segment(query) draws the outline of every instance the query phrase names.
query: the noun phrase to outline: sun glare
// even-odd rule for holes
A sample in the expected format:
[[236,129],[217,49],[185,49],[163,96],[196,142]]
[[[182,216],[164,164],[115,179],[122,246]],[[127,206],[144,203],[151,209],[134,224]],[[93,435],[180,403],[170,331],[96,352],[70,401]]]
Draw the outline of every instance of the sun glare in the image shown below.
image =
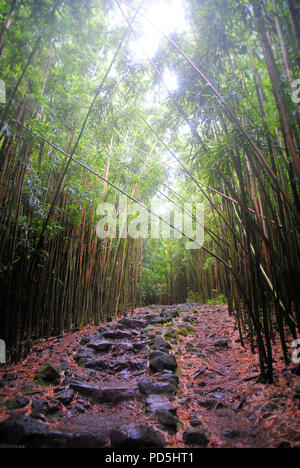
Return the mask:
[[145,15],[149,20],[149,21],[144,18],[138,21],[140,33],[138,41],[133,39],[131,47],[133,60],[137,62],[148,60],[145,54],[152,58],[153,58],[158,49],[162,36],[158,29],[162,30],[165,34],[169,35],[173,32],[182,32],[185,28],[185,14],[182,0],[167,0],[163,1],[153,1],[153,4],[145,9]]

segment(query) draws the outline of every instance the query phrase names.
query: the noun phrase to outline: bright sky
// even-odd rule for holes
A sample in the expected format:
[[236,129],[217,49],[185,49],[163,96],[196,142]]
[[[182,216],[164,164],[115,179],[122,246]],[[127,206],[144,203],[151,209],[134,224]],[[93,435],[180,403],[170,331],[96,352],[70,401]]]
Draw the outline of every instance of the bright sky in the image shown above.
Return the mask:
[[[154,27],[156,26],[168,35],[173,32],[183,32],[186,26],[185,15],[182,0],[153,0],[152,5],[147,7],[145,10],[145,15],[151,21],[149,22],[143,18],[138,21],[141,25],[142,36],[140,41],[143,48],[151,58],[153,58],[159,46],[160,41],[162,37],[161,33]],[[132,48],[133,54],[136,61],[144,60],[144,54],[142,51],[140,46],[134,41]]]
[[[181,33],[187,30],[188,26],[185,19],[184,0],[147,0],[146,7],[142,10],[144,14],[149,20],[139,15],[136,19],[133,26],[139,39],[138,42],[133,34],[131,36],[131,45],[132,59],[135,63],[140,62],[147,62],[148,57],[153,58],[158,50],[160,43],[163,37],[158,29],[162,30],[167,36],[174,32]],[[175,72],[167,69],[164,74],[163,79],[169,91],[175,91],[178,87],[177,77]],[[166,97],[167,93],[162,85],[158,97],[157,94],[158,90],[154,89],[149,92],[145,100],[145,106],[150,108],[155,105],[156,97],[162,99]],[[174,161],[169,154],[163,151],[161,155],[161,159],[174,166]],[[119,23],[124,23],[124,19],[121,14],[116,13],[112,19],[112,22]],[[122,6],[124,12],[128,18],[132,18],[134,13],[130,8],[126,8],[124,4]],[[176,178],[176,173],[170,170],[169,178]]]
[[[142,10],[143,16],[138,15],[134,22],[133,27],[139,39],[138,42],[135,37],[131,33],[131,45],[132,59],[135,63],[147,61],[147,56],[153,58],[158,50],[160,42],[163,37],[158,29],[162,30],[165,34],[169,35],[174,32],[180,33],[187,30],[188,27],[185,19],[184,0],[148,0],[145,6]],[[163,78],[170,91],[176,90],[178,86],[177,78],[175,73],[167,70]],[[118,10],[114,10],[109,19],[110,23],[114,25],[125,23],[121,14]],[[130,19],[134,16],[134,11],[121,2],[123,13]]]
[[[162,35],[155,27],[156,26],[168,35],[174,32],[182,33],[186,28],[185,14],[183,4],[183,0],[152,0],[152,4],[146,8],[143,12],[150,21],[140,17],[136,22],[137,30],[141,32],[139,36],[140,38],[138,43],[133,37],[131,47],[133,60],[137,62],[146,61],[145,52],[149,57],[153,58],[158,50]],[[178,86],[176,75],[170,71],[167,71],[163,78],[170,91],[176,90]]]

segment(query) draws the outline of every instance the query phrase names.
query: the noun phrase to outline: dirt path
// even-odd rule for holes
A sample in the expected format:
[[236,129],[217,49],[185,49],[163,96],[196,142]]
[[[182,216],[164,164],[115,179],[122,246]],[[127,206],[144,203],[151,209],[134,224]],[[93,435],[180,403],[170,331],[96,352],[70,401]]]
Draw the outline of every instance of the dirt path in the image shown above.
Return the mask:
[[38,343],[26,361],[10,368],[0,369],[0,446],[57,447],[147,447],[151,448],[226,447],[300,447],[299,401],[300,397],[300,378],[284,368],[279,351],[275,355],[275,384],[270,386],[264,386],[251,379],[259,373],[257,358],[241,346],[233,319],[229,317],[226,307],[186,304],[177,306],[145,308],[124,319]]

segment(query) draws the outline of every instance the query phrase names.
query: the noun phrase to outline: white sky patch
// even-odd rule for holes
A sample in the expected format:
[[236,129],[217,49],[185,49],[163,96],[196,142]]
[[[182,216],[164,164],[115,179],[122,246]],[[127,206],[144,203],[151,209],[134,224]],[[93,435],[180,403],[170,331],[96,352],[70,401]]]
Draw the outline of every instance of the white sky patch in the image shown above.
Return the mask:
[[163,80],[169,91],[172,91],[170,92],[177,90],[178,86],[178,81],[177,77],[175,73],[169,70],[168,70],[164,73]]
[[166,34],[168,35],[174,32],[182,33],[186,27],[185,14],[183,4],[183,0],[153,0],[152,5],[147,7],[145,10],[145,15],[150,21],[150,22],[143,18],[138,21],[140,33],[139,39],[140,45],[137,41],[133,40],[131,48],[134,62],[139,62],[147,60],[145,53],[152,58],[154,57],[158,49],[162,36],[155,26],[162,30]]
[[163,77],[164,84],[161,84],[161,86],[156,86],[155,89],[151,89],[147,94],[145,98],[144,103],[145,108],[150,109],[154,107],[158,101],[167,97],[168,95],[165,85],[166,85],[169,91],[172,92],[178,89],[178,79],[175,73],[169,70],[166,70]]

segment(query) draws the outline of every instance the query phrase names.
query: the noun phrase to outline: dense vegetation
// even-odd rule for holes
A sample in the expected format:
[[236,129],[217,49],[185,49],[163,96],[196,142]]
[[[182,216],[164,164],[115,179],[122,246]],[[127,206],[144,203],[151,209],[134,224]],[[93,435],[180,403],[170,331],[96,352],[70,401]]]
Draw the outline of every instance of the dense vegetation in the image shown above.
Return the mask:
[[[131,41],[139,40],[144,9],[154,2],[87,0],[11,0],[0,3],[0,48],[1,78],[7,84],[7,102],[1,108],[0,164],[1,336],[7,341],[12,359],[18,359],[29,350],[33,340],[123,313],[143,303],[173,303],[186,301],[228,301],[230,314],[235,314],[242,342],[245,332],[250,336],[253,350],[258,349],[263,380],[272,381],[272,344],[275,334],[280,334],[284,359],[288,362],[287,333],[296,338],[300,327],[299,292],[299,229],[300,212],[299,185],[300,117],[297,88],[300,62],[299,0],[185,0],[187,30],[168,36],[161,30],[162,41],[155,56],[134,60]],[[99,239],[95,233],[103,202],[117,203],[120,191],[127,193],[130,204],[135,200],[148,206],[154,199],[182,206],[187,202],[205,202],[205,244],[202,250],[186,251],[184,239],[159,240],[143,239]],[[178,88],[168,89],[166,73],[176,73]]]

